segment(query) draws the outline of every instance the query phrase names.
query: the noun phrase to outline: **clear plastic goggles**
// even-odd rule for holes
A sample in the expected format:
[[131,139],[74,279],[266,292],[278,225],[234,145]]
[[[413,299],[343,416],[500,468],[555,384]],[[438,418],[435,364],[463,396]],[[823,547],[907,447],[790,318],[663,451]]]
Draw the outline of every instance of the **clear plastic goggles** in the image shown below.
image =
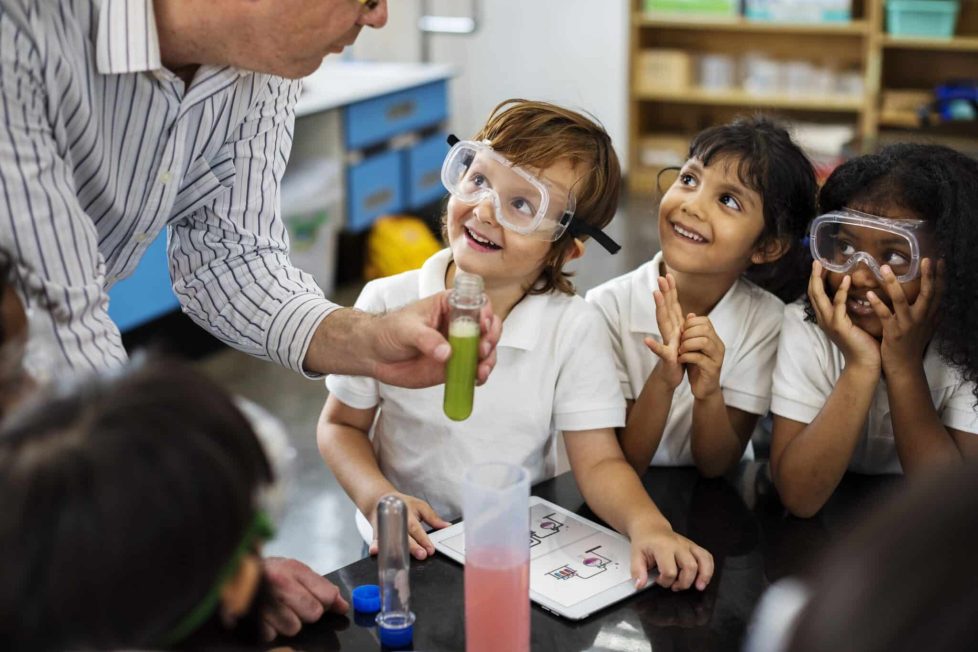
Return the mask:
[[465,204],[474,205],[487,201],[492,202],[496,221],[505,228],[520,234],[548,241],[557,241],[568,229],[575,236],[581,234],[591,236],[611,253],[616,253],[620,247],[603,232],[579,220],[573,220],[576,205],[574,195],[568,190],[562,190],[521,167],[516,166],[486,143],[471,141],[460,141],[450,135],[449,142],[452,146],[442,166],[441,175],[442,182],[451,195]]
[[473,205],[489,200],[493,202],[496,220],[503,226],[518,233],[554,242],[564,233],[575,210],[575,201],[572,193],[560,190],[529,172],[513,164],[486,144],[472,141],[458,141],[450,150],[442,167],[442,181],[450,193],[460,201]]
[[882,265],[889,265],[900,284],[915,279],[919,274],[922,245],[926,249],[930,250],[930,235],[929,222],[922,220],[896,219],[884,218],[845,208],[818,217],[813,221],[810,230],[810,246],[813,257],[827,270],[838,273],[848,272],[860,263],[865,264],[880,281],[884,281],[881,270]]

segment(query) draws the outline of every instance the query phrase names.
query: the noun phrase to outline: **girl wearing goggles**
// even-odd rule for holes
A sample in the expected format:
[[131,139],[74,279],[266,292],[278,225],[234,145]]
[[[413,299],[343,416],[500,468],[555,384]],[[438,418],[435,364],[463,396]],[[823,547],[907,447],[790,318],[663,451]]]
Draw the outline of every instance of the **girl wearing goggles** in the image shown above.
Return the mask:
[[894,145],[876,154],[851,160],[835,170],[819,193],[823,214],[810,225],[810,247],[814,258],[807,300],[787,307],[774,379],[771,472],[784,504],[796,515],[811,516],[824,505],[847,470],[871,473],[915,473],[926,467],[978,454],[978,387],[978,347],[974,334],[978,328],[978,311],[974,311],[974,289],[978,284],[971,246],[978,245],[978,162],[947,148],[928,145]]
[[562,432],[570,463],[584,497],[599,516],[631,539],[631,570],[637,584],[645,585],[651,567],[657,567],[659,584],[679,591],[694,585],[702,591],[713,576],[713,560],[709,553],[671,529],[622,455],[614,429],[624,424],[624,406],[609,341],[599,314],[575,293],[564,265],[582,254],[587,237],[598,238],[616,212],[621,179],[618,161],[606,131],[585,116],[545,103],[513,99],[498,106],[483,129],[472,140],[455,143],[443,167],[443,179],[450,193],[443,228],[449,248],[430,258],[420,270],[368,283],[356,305],[363,310],[384,311],[451,285],[457,270],[481,275],[492,306],[504,323],[497,363],[489,380],[476,390],[474,410],[466,421],[451,421],[442,413],[442,390],[404,390],[369,379],[331,376],[327,382],[330,392],[318,429],[319,446],[325,460],[367,520],[373,522],[379,497],[396,492],[410,506],[409,528],[411,551],[420,560],[435,552],[422,524],[440,528],[460,514],[460,470],[477,461],[503,461],[527,467],[535,483],[553,473],[557,429]]

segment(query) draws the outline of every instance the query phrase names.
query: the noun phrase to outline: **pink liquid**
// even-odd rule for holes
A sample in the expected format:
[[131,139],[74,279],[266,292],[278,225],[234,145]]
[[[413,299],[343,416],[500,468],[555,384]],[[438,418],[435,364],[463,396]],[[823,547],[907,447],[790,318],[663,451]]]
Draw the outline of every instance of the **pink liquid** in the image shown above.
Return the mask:
[[465,575],[465,602],[466,652],[528,652],[530,647],[529,566],[528,556],[514,555],[511,551],[491,550],[470,551],[466,552]]

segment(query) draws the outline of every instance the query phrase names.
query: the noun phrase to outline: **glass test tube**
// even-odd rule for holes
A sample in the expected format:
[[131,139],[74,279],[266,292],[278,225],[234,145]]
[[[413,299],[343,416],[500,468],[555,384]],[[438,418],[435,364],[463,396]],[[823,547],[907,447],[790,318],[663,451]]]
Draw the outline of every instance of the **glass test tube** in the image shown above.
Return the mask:
[[415,616],[410,610],[410,590],[409,579],[410,561],[407,528],[407,509],[405,503],[397,496],[385,496],[378,504],[377,520],[379,551],[378,557],[381,598],[381,609],[375,621],[380,629],[381,641],[390,646],[396,647],[410,640]]
[[478,353],[481,331],[479,323],[480,311],[487,301],[482,278],[477,275],[457,271],[454,282],[454,289],[449,298],[450,312],[449,337],[452,353],[446,365],[446,375],[443,408],[445,413],[450,419],[458,421],[467,419],[472,412],[475,383],[479,357]]

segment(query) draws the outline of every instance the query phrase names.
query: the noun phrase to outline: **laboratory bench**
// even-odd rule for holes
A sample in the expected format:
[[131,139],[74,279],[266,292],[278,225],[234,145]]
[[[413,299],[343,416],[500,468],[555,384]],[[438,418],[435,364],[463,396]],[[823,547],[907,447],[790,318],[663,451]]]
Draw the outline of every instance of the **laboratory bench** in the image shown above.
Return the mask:
[[[678,592],[653,587],[579,621],[565,620],[531,603],[531,649],[535,651],[622,651],[653,650],[740,651],[753,610],[765,588],[775,580],[804,571],[830,543],[845,535],[858,521],[858,515],[884,500],[902,481],[902,476],[847,475],[825,508],[811,520],[788,516],[774,489],[766,462],[744,462],[725,478],[705,479],[693,468],[649,468],[641,481],[674,528],[713,553],[717,570],[707,590]],[[463,566],[438,553],[424,561],[411,563],[411,607],[416,615],[413,650],[432,652],[465,650]],[[351,612],[348,616],[329,614],[293,639],[278,643],[309,652],[340,650],[381,650],[377,632],[371,621]],[[598,520],[585,504],[570,472],[534,486],[532,492],[592,520]],[[378,583],[376,558],[365,558],[326,575],[348,597],[357,585]]]

